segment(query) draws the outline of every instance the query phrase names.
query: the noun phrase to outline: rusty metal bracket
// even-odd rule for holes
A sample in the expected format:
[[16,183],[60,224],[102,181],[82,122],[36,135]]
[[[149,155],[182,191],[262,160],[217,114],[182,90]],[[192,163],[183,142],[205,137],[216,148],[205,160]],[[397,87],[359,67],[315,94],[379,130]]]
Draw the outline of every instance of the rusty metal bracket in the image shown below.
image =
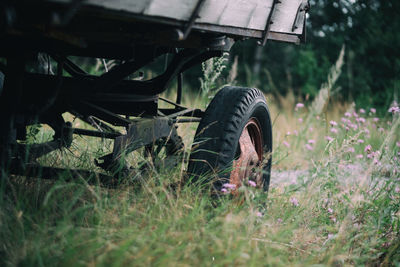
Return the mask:
[[106,155],[96,160],[96,164],[106,170],[114,172],[128,170],[124,161],[124,156],[142,147],[155,144],[159,140],[163,138],[174,138],[177,133],[172,120],[167,117],[156,117],[152,118],[141,118],[136,121],[134,121],[128,126],[126,135],[122,135],[115,138],[114,145],[112,153]]
[[262,36],[262,41],[260,42],[258,42],[258,44],[263,46],[266,44],[268,37],[271,25],[273,24],[272,18],[275,8],[276,4],[278,4],[282,2],[279,0],[273,0],[273,1],[270,13],[269,14],[265,28],[265,29]]
[[[303,1],[299,6],[296,15],[292,28],[292,32],[294,32],[299,26],[297,25],[301,22],[300,20],[301,16],[300,15],[302,12],[307,13],[307,10],[308,12],[310,6],[308,1]],[[302,23],[305,23],[305,19],[304,17],[304,22]],[[305,17],[305,14],[304,15]]]
[[198,18],[198,15],[203,4],[204,4],[205,0],[199,0],[196,4],[196,5],[185,28],[183,31],[183,35],[181,38],[181,40],[186,40],[191,31],[196,19]]
[[120,159],[123,154],[129,153],[141,147],[154,143],[157,139],[168,137],[171,133],[173,126],[172,120],[166,117],[157,117],[155,118],[143,118],[130,124],[127,130],[127,134],[116,138],[114,143],[113,154],[113,159],[116,160]]

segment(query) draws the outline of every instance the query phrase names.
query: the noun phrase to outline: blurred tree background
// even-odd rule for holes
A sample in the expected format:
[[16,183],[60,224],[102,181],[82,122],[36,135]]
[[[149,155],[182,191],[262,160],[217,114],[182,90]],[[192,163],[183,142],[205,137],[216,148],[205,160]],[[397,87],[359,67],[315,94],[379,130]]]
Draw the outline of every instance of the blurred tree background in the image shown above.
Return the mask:
[[[345,101],[355,101],[358,106],[387,108],[393,100],[397,100],[400,84],[400,21],[397,17],[400,13],[400,0],[310,0],[311,9],[308,19],[306,44],[297,46],[269,41],[265,47],[257,46],[256,42],[252,41],[239,42],[233,47],[229,64],[233,64],[235,56],[238,60],[238,70],[237,83],[241,85],[254,86],[259,88],[268,93],[284,95],[292,91],[297,98],[304,99],[312,98],[317,93],[320,86],[326,79],[329,69],[337,59],[341,47],[345,44],[346,50],[345,64],[342,70],[342,74],[336,86],[341,90],[335,97]],[[198,79],[193,77],[185,80],[197,83]],[[195,73],[186,73],[190,77]],[[198,89],[198,84],[192,84]]]

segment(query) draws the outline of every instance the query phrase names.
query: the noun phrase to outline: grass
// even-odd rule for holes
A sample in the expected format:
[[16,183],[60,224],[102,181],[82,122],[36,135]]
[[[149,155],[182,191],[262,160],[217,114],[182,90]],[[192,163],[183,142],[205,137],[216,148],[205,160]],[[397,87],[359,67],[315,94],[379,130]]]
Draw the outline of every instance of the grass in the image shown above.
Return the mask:
[[[327,265],[374,265],[382,263],[389,265],[399,265],[400,191],[398,145],[399,115],[376,122],[369,114],[358,114],[367,120],[356,129],[347,131],[337,122],[339,131],[331,141],[324,140],[326,120],[313,118],[307,128],[297,120],[308,115],[306,107],[296,111],[294,107],[277,117],[275,128],[282,123],[292,125],[285,130],[293,131],[297,127],[299,135],[280,134],[280,129],[276,137],[274,173],[276,177],[286,169],[296,168],[305,170],[296,181],[274,184],[274,175],[268,195],[254,188],[243,187],[240,197],[228,197],[216,201],[193,185],[186,185],[174,191],[168,185],[182,178],[182,166],[169,170],[154,171],[139,185],[126,184],[114,189],[88,185],[83,178],[72,182],[64,182],[62,177],[54,182],[22,177],[14,177],[2,181],[0,217],[0,258],[3,265],[49,266],[94,265],[104,266],[147,265],[271,265],[275,266],[320,264]],[[65,160],[73,165],[66,154],[74,154],[75,165],[79,167],[79,150],[82,157],[81,167],[91,167],[84,163],[90,161],[87,155],[103,149],[102,144],[77,139],[71,152],[57,152],[52,155],[54,162]],[[337,105],[328,116],[334,118],[343,107]],[[306,150],[305,145],[312,136],[317,142],[310,144],[314,150]],[[369,152],[363,150],[370,143],[374,148]],[[380,151],[370,159],[366,157],[373,151]],[[290,148],[282,145],[283,139],[290,143]],[[356,152],[347,152],[348,147],[354,147]],[[363,159],[356,158],[357,153],[364,155]],[[353,142],[362,138],[364,143]],[[365,136],[365,129],[369,129],[369,135]],[[304,130],[312,126],[314,131]],[[356,122],[353,114],[350,121]],[[47,129],[42,129],[44,138]],[[350,169],[359,166],[361,170]]]
[[[274,137],[273,172],[269,194],[248,186],[242,186],[238,197],[228,195],[219,199],[212,198],[195,184],[187,184],[176,189],[169,186],[182,179],[185,164],[180,164],[172,169],[154,169],[142,177],[141,183],[124,183],[113,189],[88,184],[83,177],[67,183],[68,173],[53,181],[14,176],[1,180],[0,193],[0,266],[125,266],[129,265],[186,266],[214,266],[247,265],[251,266],[366,265],[400,266],[400,163],[399,113],[395,113],[376,119],[374,109],[357,110],[350,104],[333,103],[324,97],[323,109],[315,113],[316,103],[297,104],[294,97],[289,96],[274,100],[267,96],[274,124]],[[111,144],[97,139],[77,137],[70,150],[56,151],[40,159],[43,164],[98,170],[92,159],[109,151]],[[188,148],[195,132],[196,124],[186,124],[178,129]],[[38,141],[46,141],[50,135],[49,128],[42,127],[31,136]],[[184,101],[191,106],[204,106],[203,101],[192,103],[199,97],[188,94]],[[137,152],[131,160],[135,166],[146,160]],[[290,179],[288,170],[297,170],[297,179]],[[87,127],[78,121],[72,121],[75,126]]]

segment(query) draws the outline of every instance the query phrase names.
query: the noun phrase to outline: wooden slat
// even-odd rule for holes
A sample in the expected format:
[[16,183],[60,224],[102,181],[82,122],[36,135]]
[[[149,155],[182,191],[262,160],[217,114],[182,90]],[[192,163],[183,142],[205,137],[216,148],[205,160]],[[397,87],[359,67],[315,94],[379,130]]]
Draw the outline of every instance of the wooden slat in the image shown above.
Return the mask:
[[[226,28],[226,33],[231,34],[238,32],[238,35],[259,38],[266,27],[266,23],[272,7],[273,0],[206,0],[203,5],[199,13],[199,17],[194,26],[195,29],[202,29],[224,33]],[[154,21],[160,20],[160,23],[169,23],[172,25],[180,24],[183,26],[189,19],[195,7],[198,0],[86,0],[83,4],[87,7],[93,7],[113,11],[122,11],[145,20]],[[298,20],[298,27],[292,31],[298,9],[300,5],[304,0],[281,0],[276,5],[275,10],[271,19],[273,23],[269,29],[276,34],[267,38],[277,40],[282,37],[284,42],[291,41],[299,39],[295,36],[303,34],[303,24],[306,14],[302,12]],[[47,0],[54,2],[70,2],[70,0]],[[285,38],[285,34],[291,35]]]

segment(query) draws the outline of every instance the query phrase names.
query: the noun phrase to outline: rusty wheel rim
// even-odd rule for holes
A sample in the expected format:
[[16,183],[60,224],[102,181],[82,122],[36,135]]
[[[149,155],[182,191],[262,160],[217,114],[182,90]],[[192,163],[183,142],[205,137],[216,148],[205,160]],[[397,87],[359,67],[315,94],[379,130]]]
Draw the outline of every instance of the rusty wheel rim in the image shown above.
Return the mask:
[[236,188],[238,188],[242,185],[243,181],[247,181],[247,180],[255,182],[257,187],[261,187],[262,183],[262,173],[263,151],[263,137],[261,128],[259,123],[257,119],[253,117],[248,121],[243,130],[239,139],[239,143],[240,153],[239,157],[233,161],[233,168],[230,177],[230,183],[236,185]]

